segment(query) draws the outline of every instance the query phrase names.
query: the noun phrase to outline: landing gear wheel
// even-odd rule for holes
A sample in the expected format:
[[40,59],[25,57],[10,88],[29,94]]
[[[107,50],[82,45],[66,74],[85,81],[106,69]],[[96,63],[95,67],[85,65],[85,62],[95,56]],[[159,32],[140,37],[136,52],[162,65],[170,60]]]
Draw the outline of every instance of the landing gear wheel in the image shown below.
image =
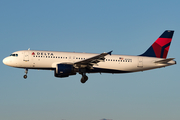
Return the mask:
[[25,80],[27,77],[28,69],[26,67],[25,71],[25,75],[23,77]]
[[23,78],[26,79],[27,77],[27,75],[24,75]]
[[88,78],[85,74],[83,77],[82,75],[81,82],[81,83],[85,83],[88,79]]

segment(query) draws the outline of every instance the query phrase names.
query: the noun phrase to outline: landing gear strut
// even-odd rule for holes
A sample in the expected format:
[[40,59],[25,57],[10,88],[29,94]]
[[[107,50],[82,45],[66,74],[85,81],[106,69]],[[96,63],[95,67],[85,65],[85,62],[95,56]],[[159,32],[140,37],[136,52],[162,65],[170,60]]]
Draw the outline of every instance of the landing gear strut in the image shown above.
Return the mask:
[[23,77],[25,80],[27,77],[28,69],[26,67],[25,71],[25,75]]
[[85,73],[82,74],[81,83],[85,83],[88,79],[88,78]]

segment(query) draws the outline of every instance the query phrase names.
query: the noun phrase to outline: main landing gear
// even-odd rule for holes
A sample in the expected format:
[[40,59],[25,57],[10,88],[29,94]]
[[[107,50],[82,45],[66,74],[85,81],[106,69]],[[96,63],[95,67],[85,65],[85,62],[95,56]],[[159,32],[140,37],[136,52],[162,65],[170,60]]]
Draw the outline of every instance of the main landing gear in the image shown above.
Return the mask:
[[26,67],[25,71],[25,75],[23,77],[25,80],[27,77],[28,69]]
[[87,78],[86,73],[82,73],[81,83],[84,83],[88,80],[88,76]]

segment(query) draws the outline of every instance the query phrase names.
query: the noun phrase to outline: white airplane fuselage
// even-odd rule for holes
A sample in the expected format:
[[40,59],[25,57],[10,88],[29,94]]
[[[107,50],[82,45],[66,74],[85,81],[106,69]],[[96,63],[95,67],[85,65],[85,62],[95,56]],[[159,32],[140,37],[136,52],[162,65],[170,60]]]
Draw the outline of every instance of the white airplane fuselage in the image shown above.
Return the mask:
[[[70,64],[79,61],[98,55],[98,54],[85,53],[67,52],[44,51],[29,50],[21,50],[23,51],[18,51],[11,54],[16,54],[19,56],[12,56],[6,57],[3,61],[3,63],[9,66],[13,67],[31,69],[44,69],[55,70],[57,66],[57,64],[66,63]],[[107,55],[106,57],[105,55],[105,60],[94,65],[92,70],[88,73],[92,72],[117,73],[121,73],[134,72],[147,70],[157,68],[163,67],[175,64],[176,62],[173,60],[169,61],[167,64],[163,64],[155,63],[155,61],[163,60],[163,58],[149,57],[137,56],[117,55]]]

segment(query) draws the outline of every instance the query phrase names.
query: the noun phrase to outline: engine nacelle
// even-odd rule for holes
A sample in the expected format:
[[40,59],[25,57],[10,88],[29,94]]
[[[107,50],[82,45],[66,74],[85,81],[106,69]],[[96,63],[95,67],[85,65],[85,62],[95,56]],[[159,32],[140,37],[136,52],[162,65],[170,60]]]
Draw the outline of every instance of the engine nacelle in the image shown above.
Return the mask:
[[68,77],[70,75],[76,75],[76,73],[74,69],[73,65],[65,64],[57,64],[55,72],[55,77]]

